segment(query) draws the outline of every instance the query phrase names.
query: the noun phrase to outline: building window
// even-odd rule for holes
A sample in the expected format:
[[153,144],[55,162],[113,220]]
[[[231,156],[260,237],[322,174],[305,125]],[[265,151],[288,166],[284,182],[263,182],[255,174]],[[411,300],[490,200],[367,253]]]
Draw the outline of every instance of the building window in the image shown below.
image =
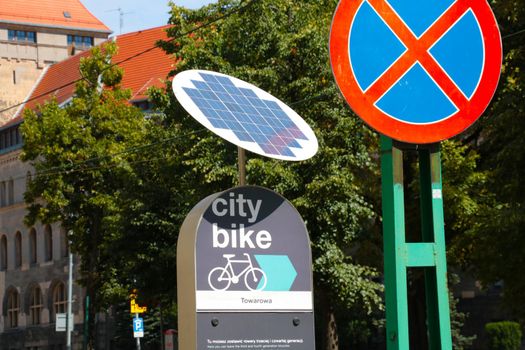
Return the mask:
[[94,37],[75,35],[67,35],[67,46],[75,44],[75,47],[83,48],[87,48],[92,47],[94,43]]
[[8,30],[8,40],[22,42],[29,42],[36,43],[36,32],[19,30]]
[[139,108],[143,112],[147,112],[152,110],[153,108],[152,102],[151,104],[150,101],[146,100],[142,100],[140,101],[135,101],[131,103],[134,105],[134,106]]
[[65,313],[66,311],[67,302],[66,298],[65,285],[62,281],[55,286],[55,287],[53,291],[53,311],[56,319],[56,314],[61,313]]
[[3,271],[7,270],[8,265],[7,248],[7,239],[5,235],[3,235],[0,240],[0,269]]
[[36,230],[32,227],[29,234],[30,246],[30,264],[36,264],[37,262],[37,239]]
[[7,328],[14,328],[18,327],[18,318],[20,309],[19,296],[19,292],[15,289],[11,289],[8,294],[7,305]]
[[45,248],[45,261],[51,261],[53,258],[53,240],[51,226],[47,225],[46,224],[44,232]]
[[41,323],[41,313],[43,308],[42,299],[42,295],[40,287],[36,286],[32,288],[31,293],[30,305],[29,309],[30,323],[32,325],[37,325]]
[[69,242],[66,230],[62,228],[60,232],[61,254],[62,257],[67,257],[69,254]]
[[17,230],[15,237],[15,267],[17,268],[21,267],[22,263],[22,240],[21,233],[18,231]]
[[2,181],[0,184],[0,203],[2,207],[6,205],[6,185],[5,181]]
[[19,125],[14,126],[4,130],[0,131],[0,150],[8,149],[17,146],[21,146],[22,142],[22,138],[19,129]]
[[11,178],[8,182],[7,194],[8,196],[8,205],[13,205],[14,203],[14,180],[12,179]]

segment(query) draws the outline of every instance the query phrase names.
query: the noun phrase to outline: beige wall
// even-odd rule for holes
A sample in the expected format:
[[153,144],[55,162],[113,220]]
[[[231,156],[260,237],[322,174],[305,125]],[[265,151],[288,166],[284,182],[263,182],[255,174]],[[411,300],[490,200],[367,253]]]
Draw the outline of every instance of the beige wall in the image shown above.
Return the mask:
[[[39,224],[35,226],[37,241],[37,264],[30,264],[30,248],[29,233],[31,228],[24,225],[23,220],[27,212],[23,197],[26,187],[27,172],[34,170],[26,163],[21,162],[19,158],[20,150],[8,153],[0,155],[0,182],[14,180],[14,204],[0,206],[0,237],[4,235],[7,237],[8,263],[8,271],[0,271],[0,333],[5,331],[6,322],[4,315],[3,305],[6,289],[10,287],[16,287],[20,294],[21,311],[19,319],[19,327],[24,327],[28,325],[27,301],[26,297],[30,286],[38,284],[41,288],[43,294],[44,304],[41,321],[44,326],[55,321],[50,319],[50,309],[49,298],[54,282],[58,281],[67,282],[68,274],[68,260],[65,256],[64,238],[62,237],[65,233],[59,224],[51,225],[52,232],[53,252],[51,261],[45,261],[44,225]],[[18,231],[22,235],[22,267],[15,267],[15,236]],[[75,323],[82,323],[82,307],[77,303],[74,307]],[[76,300],[81,300],[82,288],[76,284],[74,291]]]
[[[0,28],[0,57],[14,59],[27,59],[37,61],[40,65],[53,63],[61,61],[70,56],[70,50],[67,45],[67,34],[90,36],[94,36],[93,33],[84,33],[75,31],[67,32],[39,31],[34,28],[27,28],[23,27],[24,30],[36,31],[37,43],[31,43],[12,41],[8,40],[8,28]],[[95,38],[95,44],[106,39],[104,38]],[[77,48],[76,53],[82,50]]]
[[[67,45],[67,34],[95,37],[93,44],[97,45],[106,40],[107,34],[103,33],[87,32],[80,31],[26,26],[4,25],[0,23],[0,43],[0,110],[23,102],[30,92],[40,76],[45,66],[61,61],[69,57],[72,51]],[[16,42],[8,40],[8,29],[36,31],[37,43]],[[16,107],[4,112],[0,112],[0,126],[14,116],[18,108]],[[82,50],[77,48],[74,53],[78,53]]]
[[[24,60],[20,60],[0,58],[0,110],[17,104],[25,100],[43,71],[43,69],[38,67],[36,61]],[[0,125],[2,124],[14,115],[18,109],[18,106],[0,114]]]

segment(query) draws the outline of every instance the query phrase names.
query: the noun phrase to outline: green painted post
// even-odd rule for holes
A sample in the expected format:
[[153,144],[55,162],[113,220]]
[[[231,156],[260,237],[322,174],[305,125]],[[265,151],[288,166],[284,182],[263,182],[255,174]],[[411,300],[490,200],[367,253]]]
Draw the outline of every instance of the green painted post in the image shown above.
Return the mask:
[[402,253],[405,249],[404,201],[403,180],[403,158],[402,151],[394,147],[391,139],[381,136],[381,143],[382,200],[383,220],[384,258],[385,289],[387,332],[387,350],[407,350],[409,345],[406,265]]
[[429,349],[434,350],[452,350],[448,293],[442,193],[441,168],[439,145],[419,150],[420,170],[422,230],[423,239],[421,243],[406,243],[404,217],[403,174],[403,151],[395,146],[390,138],[381,136],[381,161],[382,183],[385,291],[387,326],[387,350],[409,350],[408,302],[407,297],[407,267],[425,267],[425,278],[427,310],[427,323],[429,339]]
[[422,233],[424,242],[431,242],[435,244],[434,252],[435,262],[434,266],[425,268],[425,278],[427,306],[427,320],[429,336],[429,344],[430,350],[443,349],[452,349],[449,303],[447,281],[446,249],[445,243],[441,167],[439,144],[419,151],[421,210]]

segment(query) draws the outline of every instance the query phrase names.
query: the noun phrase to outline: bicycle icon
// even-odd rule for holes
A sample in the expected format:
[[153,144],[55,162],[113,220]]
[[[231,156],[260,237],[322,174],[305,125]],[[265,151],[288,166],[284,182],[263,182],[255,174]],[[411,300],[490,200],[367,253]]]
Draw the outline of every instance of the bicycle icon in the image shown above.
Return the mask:
[[[237,255],[233,254],[224,254],[223,257],[227,260],[226,267],[216,267],[211,270],[208,276],[209,285],[213,290],[220,291],[228,289],[233,281],[234,284],[238,284],[240,279],[244,274],[244,283],[247,288],[252,291],[256,291],[263,290],[267,283],[267,278],[265,272],[261,269],[253,266],[251,259],[249,254],[245,253],[246,259],[232,259]],[[247,266],[238,274],[236,275],[232,265],[243,265]]]

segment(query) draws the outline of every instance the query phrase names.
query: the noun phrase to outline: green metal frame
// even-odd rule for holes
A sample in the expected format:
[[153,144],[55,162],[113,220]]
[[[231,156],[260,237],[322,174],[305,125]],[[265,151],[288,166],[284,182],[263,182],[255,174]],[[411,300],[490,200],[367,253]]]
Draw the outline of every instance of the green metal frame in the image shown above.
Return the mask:
[[425,267],[425,275],[428,341],[430,350],[452,350],[450,323],[450,316],[447,281],[447,273],[442,194],[441,162],[439,149],[424,148],[418,149],[420,173],[422,243],[407,243],[405,237],[405,227],[403,169],[403,151],[394,145],[393,140],[381,135],[382,208],[383,213],[385,297],[386,301],[387,335],[387,350],[409,350],[409,334],[407,288],[407,267]]

